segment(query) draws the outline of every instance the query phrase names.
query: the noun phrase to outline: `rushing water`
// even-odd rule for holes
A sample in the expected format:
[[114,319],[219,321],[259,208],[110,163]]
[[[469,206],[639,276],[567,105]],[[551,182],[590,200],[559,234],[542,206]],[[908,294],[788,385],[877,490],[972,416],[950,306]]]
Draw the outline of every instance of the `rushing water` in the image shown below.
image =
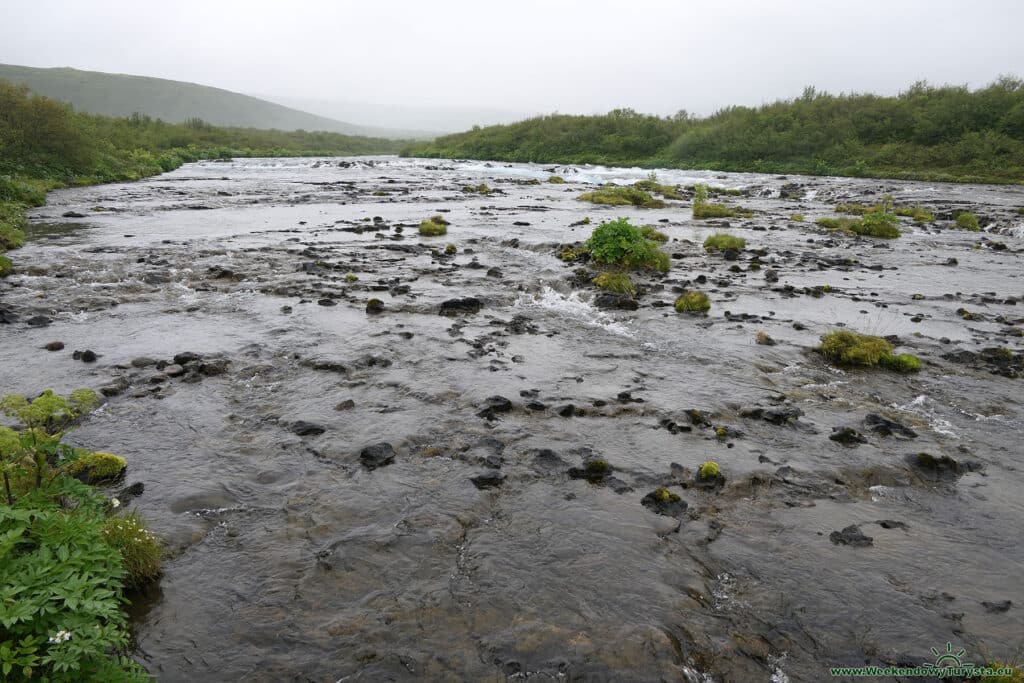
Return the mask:
[[[144,182],[57,191],[32,217],[29,243],[15,255],[19,271],[0,287],[0,306],[19,318],[0,327],[0,389],[4,393],[105,387],[111,398],[72,435],[74,442],[126,456],[131,481],[146,484],[133,504],[168,543],[167,571],[157,590],[134,598],[136,656],[162,681],[586,680],[591,681],[828,681],[828,665],[919,664],[950,640],[977,662],[1013,658],[1024,645],[1022,380],[992,373],[1001,366],[944,357],[991,347],[1022,350],[1022,188],[676,171],[659,171],[660,183],[704,182],[747,192],[731,201],[756,211],[727,228],[764,253],[761,270],[703,253],[700,244],[722,221],[693,222],[687,201],[658,210],[589,206],[574,199],[594,183],[639,181],[645,170],[376,159],[258,159],[194,164]],[[671,272],[637,279],[646,289],[637,311],[597,309],[594,289],[557,258],[557,245],[585,239],[598,221],[624,215],[668,233]],[[918,376],[839,371],[811,352],[821,334],[841,325],[898,339],[926,363]],[[930,208],[941,220],[921,227],[904,220],[904,236],[892,242],[827,234],[812,223],[840,201],[876,202],[884,195]],[[678,316],[668,304],[701,275],[714,306],[707,317]],[[659,516],[640,499],[666,485],[689,505],[685,513]],[[157,369],[184,351],[220,369],[172,377]],[[708,490],[690,485],[693,471],[706,459],[720,463],[726,486]],[[596,457],[611,463],[613,475],[598,484],[571,477],[568,471]],[[912,428],[918,437],[882,436],[863,421],[878,413]],[[393,464],[369,470],[359,453],[380,441],[395,448]],[[439,211],[452,223],[446,237],[420,238],[415,225]],[[978,212],[986,232],[952,230],[950,212],[959,207]],[[961,471],[933,473],[914,464],[919,452],[956,459]],[[482,301],[478,314],[438,316],[442,301],[466,297]],[[831,541],[829,535],[856,523],[874,542],[863,548]],[[827,438],[840,425],[858,429],[867,442],[853,448]],[[510,398],[511,410],[484,411],[493,396]],[[483,181],[497,190],[486,197],[461,191]],[[92,365],[72,359],[74,349],[100,354]],[[364,312],[370,297],[384,301],[383,314]],[[758,330],[777,340],[773,347],[754,343]],[[25,324],[35,314],[52,319],[46,327]],[[553,171],[566,177],[566,185],[543,183]],[[435,252],[451,242],[459,251],[450,258]],[[41,348],[56,339],[67,345],[60,353]]]

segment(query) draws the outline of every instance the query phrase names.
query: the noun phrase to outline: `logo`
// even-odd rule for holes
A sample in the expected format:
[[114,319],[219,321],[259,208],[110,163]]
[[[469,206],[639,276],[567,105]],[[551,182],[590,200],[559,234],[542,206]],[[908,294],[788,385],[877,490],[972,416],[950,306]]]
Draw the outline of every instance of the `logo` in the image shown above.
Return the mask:
[[931,652],[936,658],[935,663],[926,662],[921,665],[925,667],[931,667],[939,669],[948,668],[972,668],[976,665],[972,663],[964,663],[961,658],[967,653],[963,647],[954,653],[951,642],[946,641],[945,650],[940,650],[936,648],[931,648]]

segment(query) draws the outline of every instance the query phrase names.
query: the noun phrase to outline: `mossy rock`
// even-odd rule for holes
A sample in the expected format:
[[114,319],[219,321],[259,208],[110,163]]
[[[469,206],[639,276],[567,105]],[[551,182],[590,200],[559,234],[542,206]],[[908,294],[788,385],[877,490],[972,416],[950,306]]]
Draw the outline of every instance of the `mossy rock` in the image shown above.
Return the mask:
[[961,212],[956,217],[956,225],[962,229],[975,232],[980,231],[980,226],[978,218],[973,213],[967,212]]
[[606,291],[621,294],[635,295],[637,291],[629,275],[625,273],[619,273],[603,272],[593,279],[593,283],[598,287]]
[[721,251],[725,251],[731,249],[738,251],[743,250],[746,244],[746,239],[725,233],[717,233],[710,236],[704,241],[703,246],[708,252]]
[[426,220],[421,222],[418,229],[421,236],[441,236],[447,233],[447,223],[437,223],[432,219],[430,220]]
[[377,314],[382,313],[385,309],[383,301],[377,298],[372,298],[367,301],[365,309],[367,314]]
[[716,462],[710,461],[705,461],[698,469],[694,478],[694,483],[695,487],[703,489],[714,489],[724,486],[725,478]]
[[87,484],[94,484],[116,480],[125,472],[127,465],[125,459],[113,454],[104,452],[86,453],[68,466],[68,473],[72,476]]
[[685,512],[688,508],[688,504],[680,498],[680,496],[664,487],[660,487],[655,490],[645,495],[641,500],[641,504],[656,513],[660,515],[671,517],[677,517]]
[[882,367],[899,373],[911,373],[919,371],[922,365],[920,360],[911,354],[894,354],[892,346],[888,341],[880,337],[861,334],[846,330],[839,330],[823,336],[819,351],[830,361],[840,366],[853,367]]

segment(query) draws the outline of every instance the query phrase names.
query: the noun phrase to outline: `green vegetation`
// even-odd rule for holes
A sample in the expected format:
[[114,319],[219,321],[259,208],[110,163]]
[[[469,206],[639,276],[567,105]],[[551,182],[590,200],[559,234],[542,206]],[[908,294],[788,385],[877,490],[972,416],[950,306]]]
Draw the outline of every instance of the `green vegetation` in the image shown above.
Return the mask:
[[585,193],[577,197],[581,201],[588,201],[596,204],[607,205],[632,205],[644,208],[665,208],[665,202],[654,198],[649,193],[634,187],[607,185],[600,189]]
[[115,479],[123,473],[127,466],[125,459],[110,453],[96,452],[84,454],[75,461],[69,464],[67,471],[70,475],[80,479],[85,482],[93,484]]
[[706,118],[695,118],[684,112],[665,118],[643,115],[626,108],[601,116],[548,115],[508,125],[490,126],[407,146],[401,153],[407,156],[480,159],[551,163],[590,163],[624,166],[662,167],[868,177],[914,178],[937,181],[1024,183],[1024,80],[1005,76],[989,86],[971,92],[967,87],[914,84],[896,97],[882,97],[868,94],[828,95],[808,87],[800,97],[758,107],[728,107]]
[[548,178],[548,182],[552,184],[564,184],[567,182],[560,176],[556,175],[552,175]]
[[661,243],[666,243],[669,238],[665,233],[657,230],[654,226],[648,225],[640,226],[640,231],[643,237],[649,240]]
[[592,281],[596,286],[610,292],[621,294],[635,295],[637,291],[631,279],[628,274],[624,273],[602,272]]
[[626,218],[620,218],[614,221],[603,223],[595,229],[586,244],[592,260],[599,264],[631,270],[643,269],[665,272],[669,269],[670,260],[667,254],[658,250],[656,243],[644,237],[640,229],[630,224]]
[[703,480],[715,479],[721,476],[720,467],[716,462],[710,461],[705,461],[700,467],[698,473],[698,477]]
[[680,496],[663,487],[659,487],[651,494],[654,500],[660,503],[671,503],[678,502],[682,499]]
[[440,236],[446,234],[449,222],[440,215],[435,215],[430,218],[421,222],[418,229],[421,236]]
[[452,244],[448,244],[445,246],[444,253],[447,255],[454,255],[457,253],[457,249],[456,245]]
[[476,194],[480,194],[487,195],[493,192],[493,189],[489,187],[486,183],[481,183],[475,186],[464,186],[461,190],[465,193]]
[[959,228],[971,231],[980,231],[980,225],[977,217],[973,213],[967,212],[961,212],[956,217],[956,224]]
[[745,247],[746,243],[745,239],[725,233],[717,233],[710,236],[704,241],[703,246],[708,252],[723,251],[730,249],[741,250]]
[[1009,673],[1002,675],[986,676],[979,679],[979,683],[1024,683],[1024,670],[1016,665],[997,662],[992,662],[988,664],[988,668],[998,671],[1009,671]]
[[839,330],[823,336],[819,351],[829,360],[837,365],[849,367],[881,367],[903,373],[911,373],[919,371],[922,365],[919,359],[910,354],[893,355],[893,346],[886,340],[880,337],[856,333],[851,331]]
[[805,216],[803,214],[799,213],[795,213],[790,216],[790,220],[794,221],[795,222],[802,222],[805,220]]
[[633,187],[639,190],[655,194],[661,194],[664,198],[677,200],[684,199],[684,196],[680,194],[678,185],[668,185],[660,184],[656,174],[652,171],[646,180],[635,182]]
[[674,304],[675,310],[680,313],[702,313],[708,311],[711,305],[709,299],[705,293],[694,290],[689,290],[682,293],[676,300]]
[[860,220],[845,218],[819,218],[815,223],[828,229],[865,236],[893,239],[900,236],[897,217],[893,213],[878,212],[865,214]]
[[[135,517],[118,517],[119,500],[108,500],[70,474],[77,464],[96,455],[60,442],[76,420],[99,404],[98,397],[90,390],[75,390],[66,398],[47,390],[32,400],[13,394],[0,399],[0,411],[20,421],[22,430],[0,427],[0,471],[4,480],[0,505],[0,636],[0,673],[5,681],[44,680],[58,682],[148,681],[147,674],[122,654],[129,645],[127,617],[123,610],[125,585],[143,585],[159,576],[160,544]],[[132,538],[108,530],[132,528]]]
[[0,253],[0,278],[6,277],[11,274],[13,270],[13,266],[11,260],[6,256]]
[[733,209],[722,204],[708,202],[708,197],[709,191],[707,186],[700,184],[695,186],[694,195],[692,204],[693,218],[698,219],[735,217],[739,216],[744,217],[750,217],[753,213],[738,209]]

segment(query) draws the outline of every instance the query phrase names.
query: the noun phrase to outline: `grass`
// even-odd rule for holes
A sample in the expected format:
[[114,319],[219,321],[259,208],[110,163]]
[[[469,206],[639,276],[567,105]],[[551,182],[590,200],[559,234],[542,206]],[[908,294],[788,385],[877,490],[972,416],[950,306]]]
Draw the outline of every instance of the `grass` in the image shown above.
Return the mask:
[[969,212],[961,212],[956,217],[956,225],[960,228],[965,230],[977,232],[980,231],[980,225],[977,216]]
[[799,213],[795,213],[790,216],[790,220],[797,222],[804,222],[805,218],[804,214]]
[[[708,186],[702,184],[694,185],[694,196],[692,204],[693,219],[721,218],[736,217],[751,217],[753,213],[742,209],[734,209],[721,204],[708,202],[709,190]],[[724,193],[729,191],[722,190]]]
[[556,175],[551,175],[548,179],[548,183],[553,184],[564,184],[566,183],[565,179],[560,176]]
[[600,189],[585,193],[577,197],[581,201],[588,201],[595,204],[604,205],[622,206],[631,205],[643,208],[663,208],[667,205],[663,201],[656,199],[649,193],[634,187],[612,186],[605,186]]
[[654,226],[648,225],[640,226],[640,231],[643,237],[649,240],[661,243],[667,242],[669,238],[665,233],[657,230]]
[[894,355],[892,346],[885,338],[861,334],[846,330],[840,330],[824,335],[819,350],[828,360],[839,366],[852,367],[881,367],[901,373],[917,373],[922,367],[920,360],[911,354]]
[[689,290],[682,293],[675,301],[674,306],[677,313],[703,313],[710,309],[710,301],[706,294],[702,292],[694,290]]
[[625,273],[602,272],[592,282],[598,287],[607,291],[619,294],[635,295],[637,291],[629,275]]
[[6,255],[0,254],[0,278],[6,277],[10,275],[13,271],[13,265],[11,261]]
[[730,249],[741,250],[745,247],[746,243],[745,239],[725,233],[717,233],[710,236],[704,241],[703,246],[708,252],[723,251]]
[[158,538],[147,530],[144,521],[133,511],[127,515],[110,517],[105,522],[103,532],[104,540],[121,554],[126,575],[124,581],[127,587],[138,588],[154,581],[161,575],[163,548]]

